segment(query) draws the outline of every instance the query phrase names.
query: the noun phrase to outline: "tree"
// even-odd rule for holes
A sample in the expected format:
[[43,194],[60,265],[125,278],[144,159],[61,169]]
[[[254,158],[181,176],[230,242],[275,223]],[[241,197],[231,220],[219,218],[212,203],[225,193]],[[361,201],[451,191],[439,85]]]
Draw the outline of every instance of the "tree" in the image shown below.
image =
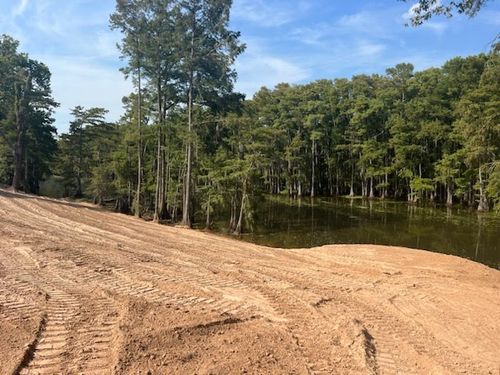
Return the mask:
[[[51,96],[50,80],[51,76],[49,69],[42,63],[31,59],[25,54],[17,52],[19,43],[9,36],[3,35],[0,39],[0,137],[11,152],[13,165],[12,172],[11,184],[15,190],[23,190],[27,192],[38,192],[38,182],[42,177],[43,172],[48,172],[47,162],[55,151],[55,143],[53,137],[56,129],[52,126],[53,120],[51,116],[54,108],[58,105]],[[33,146],[42,140],[46,142],[45,146],[46,155],[41,155]]]
[[[238,43],[239,33],[228,30],[231,0],[120,0],[111,19],[111,27],[120,29],[124,35],[121,46],[122,53],[129,58],[129,66],[123,70],[126,74],[137,71],[138,98],[141,102],[141,77],[146,81],[145,85],[156,104],[156,110],[153,114],[157,134],[155,171],[156,176],[154,220],[158,221],[165,216],[167,203],[167,171],[170,167],[166,163],[169,153],[166,147],[168,131],[166,127],[168,112],[180,102],[185,104],[187,110],[186,163],[183,194],[183,224],[191,226],[193,170],[193,147],[196,137],[194,126],[195,105],[202,106],[214,106],[222,97],[231,93],[235,72],[231,67],[236,57],[244,48]],[[141,158],[142,152],[138,152],[138,169],[141,170],[142,162]],[[138,116],[138,127],[143,123],[142,116]],[[140,171],[138,181],[138,196],[140,189]],[[139,130],[139,144],[142,143]]]
[[134,210],[137,217],[141,215],[141,203],[143,162],[142,158],[143,152],[142,129],[143,116],[142,115],[142,76],[143,54],[142,49],[145,42],[145,15],[141,8],[145,1],[139,0],[117,0],[115,12],[110,16],[110,25],[112,29],[119,29],[124,36],[122,42],[119,46],[123,56],[129,59],[128,66],[122,69],[126,77],[134,73],[136,74],[134,82],[137,88],[137,114],[136,118],[138,131],[137,132],[137,184]]
[[193,115],[194,104],[207,105],[214,103],[217,99],[231,92],[236,74],[232,67],[237,56],[244,50],[244,46],[239,43],[239,32],[235,32],[228,29],[231,0],[184,0],[180,2],[180,16],[177,28],[180,37],[180,62],[181,84],[186,99],[187,119],[186,171],[184,179],[183,213],[182,224],[191,227],[192,201],[193,133],[194,120]]
[[489,211],[489,201],[486,188],[488,177],[495,169],[500,149],[500,113],[498,106],[500,99],[500,85],[498,79],[500,72],[500,55],[492,53],[480,80],[479,86],[464,96],[460,101],[456,109],[459,116],[457,126],[463,138],[466,155],[466,163],[477,170],[478,181],[477,186],[479,192],[478,211]]
[[[68,196],[82,195],[107,204],[114,199],[116,209],[122,212],[136,212],[137,182],[140,173],[141,216],[158,221],[182,222],[184,214],[188,213],[188,224],[203,217],[206,228],[210,228],[214,218],[227,208],[230,233],[239,234],[252,228],[254,201],[261,194],[288,194],[292,199],[330,195],[360,195],[365,199],[385,198],[406,199],[411,205],[429,201],[451,205],[458,203],[485,210],[498,207],[498,156],[500,145],[498,101],[498,56],[495,49],[489,54],[450,59],[442,67],[416,72],[411,64],[405,63],[389,68],[384,75],[357,75],[349,79],[321,80],[301,85],[279,84],[271,89],[263,88],[249,101],[232,91],[231,60],[227,55],[222,66],[213,68],[211,59],[200,53],[207,46],[199,41],[211,36],[200,31],[205,21],[203,1],[188,3],[200,5],[193,34],[185,2],[168,2],[171,6],[166,13],[160,11],[167,0],[135,0],[139,13],[146,12],[141,50],[141,90],[123,99],[125,112],[118,124],[108,124],[104,119],[105,109],[75,107],[69,133],[62,135],[59,144],[58,172],[62,176]],[[41,117],[34,117],[25,138],[33,146],[28,156],[28,170],[47,170],[40,131],[45,131]],[[0,176],[6,176],[13,168],[13,158],[4,142],[0,147]],[[2,111],[15,101],[11,94],[9,101],[0,98]],[[161,39],[169,35],[176,37],[164,44]],[[15,118],[13,110],[4,118]],[[135,162],[138,158],[141,162],[140,172]]]
[[[69,133],[61,135],[60,146],[62,151],[59,156],[59,170],[65,182],[65,189],[71,196],[78,197],[82,197],[85,192],[85,188],[92,176],[92,169],[96,163],[100,165],[105,163],[104,155],[110,152],[113,140],[110,136],[109,131],[110,126],[105,120],[105,116],[108,111],[102,108],[92,108],[86,109],[81,106],[77,106],[70,111],[74,119],[70,122],[69,129]],[[102,145],[107,144],[107,150],[103,150]],[[70,189],[74,186],[74,190]]]
[[[419,0],[411,9],[411,17],[410,21],[413,26],[419,26],[432,17],[436,15],[443,15],[449,18],[453,16],[454,12],[467,15],[469,17],[474,17],[489,0],[469,0],[453,1],[431,0]],[[407,1],[409,0],[402,0]]]

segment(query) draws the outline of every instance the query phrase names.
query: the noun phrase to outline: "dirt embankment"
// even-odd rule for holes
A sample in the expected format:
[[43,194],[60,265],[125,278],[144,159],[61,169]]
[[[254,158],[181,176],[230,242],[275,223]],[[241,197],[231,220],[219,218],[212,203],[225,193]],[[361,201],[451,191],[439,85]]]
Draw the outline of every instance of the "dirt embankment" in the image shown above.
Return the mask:
[[0,190],[0,374],[226,374],[231,373],[266,374],[458,374],[498,374],[500,369],[500,272],[459,258],[408,249],[363,245],[322,247],[315,249],[284,250],[267,248],[189,230],[160,226],[123,215],[105,212],[93,206],[33,197]]

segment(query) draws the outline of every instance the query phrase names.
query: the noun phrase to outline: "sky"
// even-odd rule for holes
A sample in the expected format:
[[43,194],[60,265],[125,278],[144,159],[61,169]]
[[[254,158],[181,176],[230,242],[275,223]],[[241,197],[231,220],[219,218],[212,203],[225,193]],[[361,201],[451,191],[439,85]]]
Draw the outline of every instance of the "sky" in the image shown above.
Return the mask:
[[[330,79],[346,77],[362,73],[384,73],[385,69],[401,62],[412,62],[417,70],[439,66],[452,57],[488,52],[491,42],[498,33],[500,24],[500,5],[492,0],[473,20],[461,16],[450,19],[434,18],[418,28],[405,26],[414,3],[394,0],[233,0],[231,29],[241,31],[241,39],[247,46],[246,50],[238,59],[235,66],[239,76],[234,89],[250,97],[263,86],[271,88],[281,82],[299,84],[325,78]],[[116,46],[122,36],[109,28],[109,16],[114,10],[115,0],[0,0],[0,34],[9,34],[21,42],[20,50],[29,54],[31,58],[44,62],[52,72],[52,86],[54,98],[61,104],[54,115],[59,133],[66,131],[71,118],[69,110],[77,105],[103,107],[109,110],[108,120],[117,121],[123,112],[121,99],[133,90],[131,82],[126,81],[119,68],[125,65]]]

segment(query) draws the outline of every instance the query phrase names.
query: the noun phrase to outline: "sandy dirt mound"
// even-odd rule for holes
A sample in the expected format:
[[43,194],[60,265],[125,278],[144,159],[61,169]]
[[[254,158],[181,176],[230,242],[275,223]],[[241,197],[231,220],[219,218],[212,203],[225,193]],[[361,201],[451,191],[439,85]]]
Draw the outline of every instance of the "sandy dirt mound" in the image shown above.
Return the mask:
[[123,215],[106,212],[94,206],[41,198],[0,190],[0,374],[322,374],[499,374],[500,367],[500,272],[460,258],[409,249],[367,245],[329,246],[313,249],[284,250],[267,248],[190,230],[156,225]]

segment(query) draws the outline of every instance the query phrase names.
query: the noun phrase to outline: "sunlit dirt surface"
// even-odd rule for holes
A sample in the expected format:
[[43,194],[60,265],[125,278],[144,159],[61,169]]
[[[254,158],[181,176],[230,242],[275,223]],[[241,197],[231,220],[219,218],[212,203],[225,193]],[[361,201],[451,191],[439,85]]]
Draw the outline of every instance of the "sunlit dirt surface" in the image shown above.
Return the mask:
[[460,258],[409,249],[367,245],[329,246],[312,249],[283,250],[266,248],[201,232],[158,225],[120,214],[109,213],[94,206],[41,198],[0,190],[0,374],[372,374],[498,374],[500,369],[500,272]]

